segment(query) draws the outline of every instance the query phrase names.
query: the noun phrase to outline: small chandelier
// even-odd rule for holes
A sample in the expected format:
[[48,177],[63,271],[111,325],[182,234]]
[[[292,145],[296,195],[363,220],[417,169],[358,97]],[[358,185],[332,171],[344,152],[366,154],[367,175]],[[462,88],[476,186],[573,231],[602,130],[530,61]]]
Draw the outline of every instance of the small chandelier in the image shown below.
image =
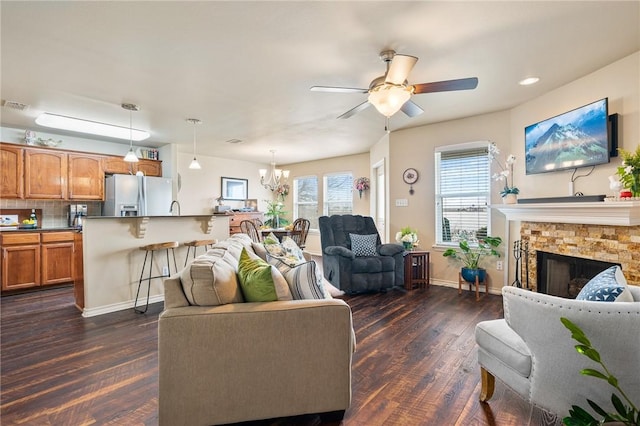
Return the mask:
[[140,107],[134,104],[124,103],[121,104],[122,108],[129,111],[130,119],[130,124],[129,128],[130,132],[130,148],[124,158],[124,162],[138,162],[139,160],[133,149],[132,143],[133,139],[132,118],[132,111],[139,111]]
[[201,120],[193,118],[189,118],[185,120],[193,124],[193,154],[194,156],[192,161],[189,166],[189,169],[193,169],[198,170],[202,168],[196,158],[196,125],[201,124]]
[[281,185],[287,182],[289,175],[289,170],[276,169],[275,156],[275,150],[270,150],[272,157],[270,173],[267,179],[267,169],[259,169],[260,179],[260,183],[267,189],[274,191]]

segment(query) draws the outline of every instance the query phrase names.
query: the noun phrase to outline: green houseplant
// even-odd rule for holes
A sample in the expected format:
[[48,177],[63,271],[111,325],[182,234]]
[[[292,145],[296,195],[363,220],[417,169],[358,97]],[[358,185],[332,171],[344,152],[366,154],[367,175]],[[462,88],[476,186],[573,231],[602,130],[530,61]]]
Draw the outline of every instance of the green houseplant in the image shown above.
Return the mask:
[[280,201],[267,201],[267,207],[264,213],[266,218],[264,225],[273,228],[279,228],[288,225],[289,221],[283,217],[288,213],[284,209],[284,204]]
[[481,236],[476,241],[472,241],[468,238],[461,238],[459,241],[459,249],[449,248],[443,252],[443,256],[458,260],[462,262],[464,266],[461,270],[462,277],[469,282],[474,282],[477,275],[479,282],[484,282],[486,275],[486,270],[478,266],[484,258],[488,256],[500,257],[500,253],[496,249],[501,245],[502,241],[501,237]]
[[[636,426],[640,425],[640,411],[636,405],[631,401],[629,397],[620,387],[618,383],[618,379],[608,370],[601,358],[600,354],[593,346],[582,330],[577,325],[566,318],[562,316],[561,322],[571,333],[571,337],[578,343],[575,347],[576,351],[600,365],[603,370],[598,370],[589,368],[581,370],[580,373],[584,375],[589,376],[607,381],[622,396],[622,400],[616,393],[612,393],[611,400],[616,412],[612,413],[608,413],[596,403],[587,399],[588,404],[598,415],[602,416],[600,420],[597,419],[584,409],[574,404],[567,417],[563,418],[563,423],[568,426],[594,426],[606,423],[615,423],[621,425],[632,426]],[[629,404],[627,407],[625,403]]]

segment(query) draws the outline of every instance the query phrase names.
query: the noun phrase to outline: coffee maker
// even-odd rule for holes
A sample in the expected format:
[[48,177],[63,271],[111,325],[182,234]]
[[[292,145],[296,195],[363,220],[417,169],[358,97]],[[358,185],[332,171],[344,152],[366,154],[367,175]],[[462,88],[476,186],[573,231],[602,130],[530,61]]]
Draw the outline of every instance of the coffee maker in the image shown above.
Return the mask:
[[69,227],[78,229],[82,229],[83,221],[87,214],[87,204],[70,204],[69,207]]

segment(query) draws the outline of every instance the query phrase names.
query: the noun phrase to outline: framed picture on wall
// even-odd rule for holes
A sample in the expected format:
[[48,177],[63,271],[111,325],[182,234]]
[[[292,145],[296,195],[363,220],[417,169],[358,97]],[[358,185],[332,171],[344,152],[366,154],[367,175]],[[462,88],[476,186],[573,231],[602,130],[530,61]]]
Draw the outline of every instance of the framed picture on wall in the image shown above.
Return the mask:
[[244,200],[248,198],[248,179],[244,179],[225,177],[221,177],[221,195],[223,199],[230,200]]

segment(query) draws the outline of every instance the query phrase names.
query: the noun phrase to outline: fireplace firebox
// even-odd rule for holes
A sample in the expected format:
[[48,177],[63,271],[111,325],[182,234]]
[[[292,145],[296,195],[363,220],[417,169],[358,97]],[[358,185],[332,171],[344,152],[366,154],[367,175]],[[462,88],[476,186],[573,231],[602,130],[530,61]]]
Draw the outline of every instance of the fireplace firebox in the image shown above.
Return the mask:
[[543,293],[566,298],[575,298],[583,287],[588,281],[599,273],[613,266],[621,264],[556,254],[542,251],[537,251],[537,291]]

